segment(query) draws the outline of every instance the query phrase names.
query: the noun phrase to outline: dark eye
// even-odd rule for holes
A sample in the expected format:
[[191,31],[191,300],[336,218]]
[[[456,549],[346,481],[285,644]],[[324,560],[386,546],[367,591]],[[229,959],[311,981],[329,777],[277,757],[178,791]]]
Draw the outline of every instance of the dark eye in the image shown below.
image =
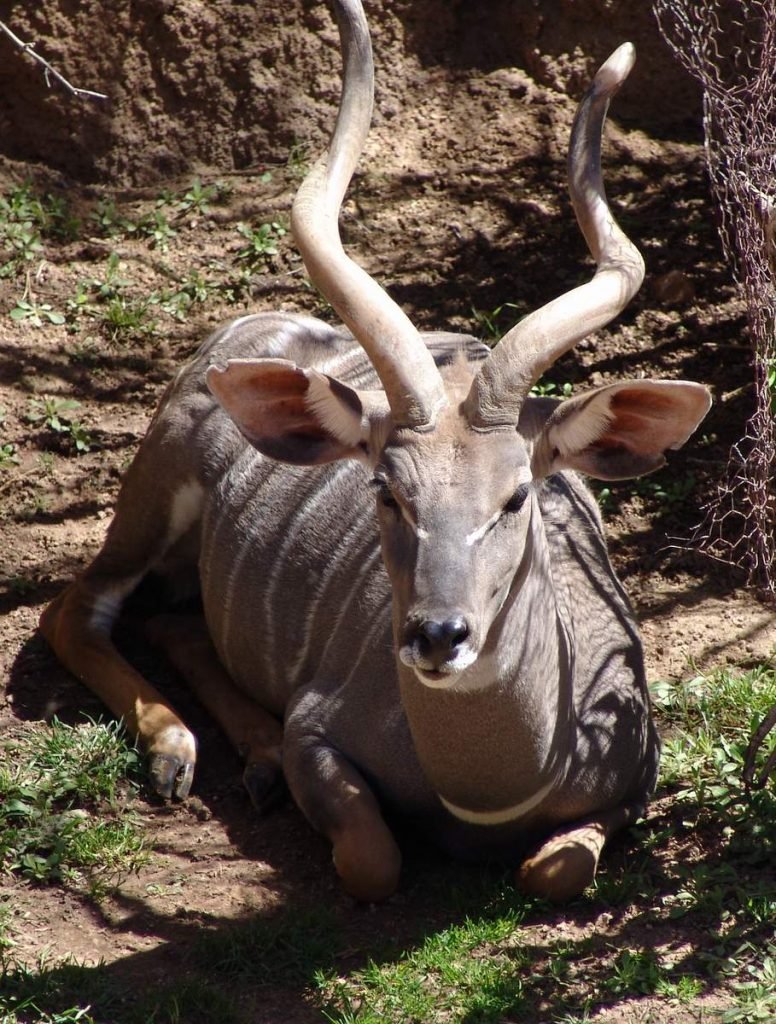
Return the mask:
[[387,508],[396,509],[399,507],[397,501],[393,495],[386,481],[380,478],[375,478],[370,482],[375,491],[378,499],[383,506]]
[[528,497],[530,486],[529,484],[524,484],[519,486],[512,496],[505,504],[503,511],[507,513],[516,513],[520,511]]

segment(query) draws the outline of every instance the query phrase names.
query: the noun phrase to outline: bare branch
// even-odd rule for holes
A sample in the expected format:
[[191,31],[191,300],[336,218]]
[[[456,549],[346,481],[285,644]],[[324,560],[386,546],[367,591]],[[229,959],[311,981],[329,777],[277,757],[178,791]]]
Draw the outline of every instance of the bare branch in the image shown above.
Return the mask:
[[34,50],[35,43],[26,43],[14,34],[4,22],[0,21],[0,28],[22,52],[29,54],[32,58],[44,67],[44,73],[47,85],[51,87],[50,75],[52,76],[64,86],[73,96],[100,99],[108,99],[107,95],[94,91],[75,87],[47,61]]

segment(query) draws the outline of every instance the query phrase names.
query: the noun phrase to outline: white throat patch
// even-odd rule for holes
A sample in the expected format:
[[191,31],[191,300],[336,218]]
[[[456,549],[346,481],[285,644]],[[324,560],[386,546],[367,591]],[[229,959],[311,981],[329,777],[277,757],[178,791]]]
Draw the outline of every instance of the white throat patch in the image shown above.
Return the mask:
[[440,800],[447,810],[458,819],[472,824],[493,826],[503,824],[517,820],[539,805],[555,786],[558,780],[558,773],[552,776],[542,787],[531,796],[517,804],[502,809],[491,811],[478,811],[464,808],[454,804],[438,794]]

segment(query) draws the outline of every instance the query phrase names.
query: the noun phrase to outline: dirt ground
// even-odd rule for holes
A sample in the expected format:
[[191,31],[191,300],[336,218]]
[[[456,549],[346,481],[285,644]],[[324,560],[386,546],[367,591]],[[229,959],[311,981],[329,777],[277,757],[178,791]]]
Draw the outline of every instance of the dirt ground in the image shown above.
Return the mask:
[[[260,11],[236,2],[44,3],[33,7],[0,2],[0,12],[22,36],[47,43],[47,55],[79,85],[111,92],[107,109],[47,91],[35,67],[3,49],[0,180],[4,193],[22,183],[66,198],[81,227],[68,239],[47,238],[35,260],[0,281],[0,444],[13,444],[19,461],[0,471],[0,738],[32,727],[54,714],[73,722],[81,711],[99,715],[101,705],[58,666],[34,630],[42,607],[94,553],[105,533],[121,478],[168,378],[215,324],[249,310],[280,309],[329,314],[307,287],[289,235],[278,235],[278,252],[231,294],[215,282],[237,279],[243,242],[236,224],[287,223],[291,199],[305,164],[320,144],[336,100],[335,30],[323,4],[266,5]],[[624,2],[495,3],[489,23],[465,3],[371,3],[379,77],[375,127],[342,215],[343,235],[354,256],[385,285],[420,326],[490,333],[584,279],[591,268],[565,196],[563,161],[574,101],[594,61],[629,34],[642,54],[637,69],[613,107],[605,154],[607,188],[625,228],[646,254],[646,285],[625,314],[552,368],[551,381],[580,388],[628,375],[694,379],[710,385],[716,402],[705,424],[653,483],[615,485],[605,505],[613,558],[641,620],[650,679],[678,678],[723,662],[751,663],[776,651],[775,618],[734,571],[705,559],[686,542],[723,475],[728,446],[741,435],[751,399],[745,320],[720,253],[704,175],[696,91],[674,66],[646,14],[631,21]],[[158,841],[152,864],[98,907],[66,891],[0,879],[0,899],[12,902],[20,956],[69,951],[141,981],[177,968],[196,929],[293,904],[330,903],[346,921],[354,961],[364,957],[382,930],[412,934],[411,918],[429,875],[449,869],[423,850],[410,857],[406,887],[387,907],[370,912],[353,907],[337,889],[326,848],[291,806],[257,821],[240,786],[240,764],[214,726],[143,645],[132,622],[123,637],[134,658],[174,699],[198,732],[202,753],[193,798],[183,806],[139,805]],[[181,286],[195,270],[211,285],[177,319],[152,302],[142,328],[112,336],[102,321],[73,308],[79,282],[104,281],[110,253],[118,255],[122,294],[138,301]],[[76,453],[70,437],[27,422],[31,400],[44,395],[76,400],[90,450]],[[166,247],[127,232],[113,237],[90,217],[106,197],[128,221],[162,208],[175,230]],[[263,989],[251,1019],[270,1022],[321,1019],[299,995],[273,985]],[[164,195],[183,196],[195,177],[227,185],[208,211],[179,210]],[[543,929],[628,931],[629,922],[553,914],[534,928],[539,946]],[[67,315],[61,325],[8,318],[26,289],[26,297]],[[599,1015],[595,1020],[647,1020],[645,1004],[623,1016]]]

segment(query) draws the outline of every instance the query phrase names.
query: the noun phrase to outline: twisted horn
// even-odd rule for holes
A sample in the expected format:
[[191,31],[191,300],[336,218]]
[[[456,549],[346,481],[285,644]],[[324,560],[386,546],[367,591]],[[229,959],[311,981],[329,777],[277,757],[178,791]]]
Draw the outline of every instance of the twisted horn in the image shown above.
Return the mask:
[[622,44],[602,65],[579,106],[572,129],[568,160],[570,195],[580,229],[598,266],[591,281],[562,295],[523,319],[505,335],[474,379],[464,407],[469,423],[481,429],[516,425],[522,404],[532,387],[549,366],[584,337],[608,323],[623,310],[643,282],[644,264],[640,253],[616,223],[608,205],[601,174],[601,137],[609,102],[628,75],[635,60],[635,50],[631,43]]
[[374,81],[371,42],[361,0],[335,0],[343,58],[343,82],[338,115],[329,150],[319,159],[298,190],[292,210],[292,230],[310,278],[365,349],[382,382],[395,421],[406,427],[432,426],[437,412],[446,400],[441,377],[421,337],[405,314],[370,276],[344,253],[337,223],[341,204],[366,139],[371,119]]

